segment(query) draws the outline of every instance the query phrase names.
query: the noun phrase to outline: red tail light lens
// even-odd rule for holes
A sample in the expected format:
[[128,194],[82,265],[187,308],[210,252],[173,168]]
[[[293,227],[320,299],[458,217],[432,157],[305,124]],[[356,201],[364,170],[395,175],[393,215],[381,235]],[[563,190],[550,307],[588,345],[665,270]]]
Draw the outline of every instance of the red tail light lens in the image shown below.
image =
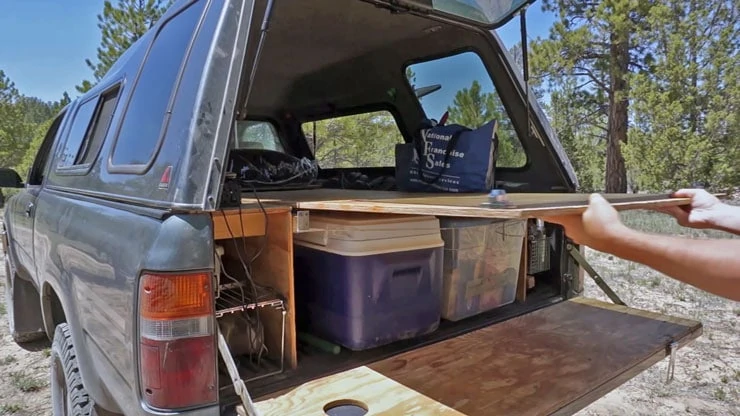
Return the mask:
[[143,398],[148,405],[158,409],[178,409],[215,403],[218,399],[216,365],[217,355],[215,347],[212,280],[209,273],[191,274],[147,274],[142,276],[139,293],[140,315],[140,375]]

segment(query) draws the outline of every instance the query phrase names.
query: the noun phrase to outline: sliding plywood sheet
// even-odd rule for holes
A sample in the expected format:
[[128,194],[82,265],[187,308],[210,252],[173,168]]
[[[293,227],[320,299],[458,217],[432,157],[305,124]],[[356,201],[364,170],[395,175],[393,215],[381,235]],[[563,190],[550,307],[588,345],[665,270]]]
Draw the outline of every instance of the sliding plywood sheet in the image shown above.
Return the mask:
[[[513,193],[508,195],[508,203],[504,205],[491,205],[486,194],[422,194],[380,191],[368,191],[329,189],[315,189],[317,190],[273,192],[257,194],[262,202],[286,204],[299,209],[376,213],[426,215],[486,218],[534,218],[554,215],[575,214],[581,213],[587,208],[589,195],[576,193]],[[686,205],[690,202],[688,198],[672,198],[666,194],[602,194],[618,210],[649,209],[672,206]],[[244,198],[243,203],[255,203],[255,198]]]

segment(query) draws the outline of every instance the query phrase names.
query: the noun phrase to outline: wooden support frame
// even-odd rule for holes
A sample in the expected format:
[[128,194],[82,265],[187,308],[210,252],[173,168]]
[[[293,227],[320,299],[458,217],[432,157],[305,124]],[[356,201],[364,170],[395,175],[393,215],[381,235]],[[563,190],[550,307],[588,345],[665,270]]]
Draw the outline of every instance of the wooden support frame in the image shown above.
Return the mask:
[[[238,259],[240,255],[246,263],[259,253],[252,264],[252,276],[255,283],[272,288],[284,299],[286,312],[285,327],[285,369],[293,369],[297,367],[297,346],[295,320],[295,299],[293,265],[293,224],[292,209],[288,207],[265,207],[264,211],[260,208],[238,208],[213,212],[214,230],[214,240],[225,249],[225,258]],[[269,350],[269,357],[278,358],[281,350],[282,338],[282,311],[269,307],[260,309],[261,317],[265,330],[265,342]],[[244,271],[234,271],[243,276]]]

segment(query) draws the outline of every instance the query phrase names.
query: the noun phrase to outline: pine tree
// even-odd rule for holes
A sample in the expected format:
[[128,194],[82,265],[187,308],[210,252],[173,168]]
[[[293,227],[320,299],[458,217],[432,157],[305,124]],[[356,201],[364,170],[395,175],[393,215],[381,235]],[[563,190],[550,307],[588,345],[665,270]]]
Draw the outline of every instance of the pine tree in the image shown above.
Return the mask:
[[499,123],[497,130],[499,144],[497,162],[497,167],[522,167],[526,162],[524,151],[499,96],[492,92],[484,92],[479,82],[475,79],[469,88],[463,88],[457,92],[451,106],[446,109],[449,113],[448,124],[454,123],[475,129],[494,119]]
[[649,69],[633,76],[634,123],[625,155],[641,186],[659,191],[689,186],[696,182],[703,182],[719,188],[735,185],[739,179],[737,163],[740,157],[740,10],[727,0],[668,0],[653,7],[649,16],[649,24],[653,28],[645,39],[655,53]]
[[549,101],[545,106],[545,110],[548,114],[553,128],[572,164],[578,179],[580,192],[594,192],[603,190],[605,169],[605,155],[606,149],[604,137],[606,121],[606,112],[598,110],[593,111],[593,97],[588,93],[576,90],[577,84],[574,79],[567,79],[558,89],[551,92]]
[[24,154],[33,133],[33,124],[26,119],[21,102],[22,97],[19,93],[14,84],[4,72],[0,69],[0,166],[5,167],[12,167],[17,163]]
[[97,63],[87,59],[86,63],[93,72],[94,81],[86,80],[76,87],[78,91],[84,93],[94,86],[96,82],[101,79],[120,56],[126,50],[155,24],[172,2],[172,0],[118,0],[115,5],[109,0],[105,0],[102,14],[98,14],[98,26],[101,32],[101,43],[97,50]]
[[544,0],[544,9],[559,12],[560,20],[555,23],[547,40],[536,42],[532,45],[532,56],[533,66],[539,68],[542,74],[551,77],[550,81],[560,85],[565,79],[577,80],[576,90],[585,92],[583,104],[589,103],[590,108],[586,111],[607,116],[602,121],[606,145],[605,192],[627,192],[626,169],[621,147],[628,139],[629,93],[628,77],[635,69],[640,68],[644,59],[639,37],[644,29],[644,17],[650,7],[650,2],[643,0],[606,0],[587,2],[579,0]]

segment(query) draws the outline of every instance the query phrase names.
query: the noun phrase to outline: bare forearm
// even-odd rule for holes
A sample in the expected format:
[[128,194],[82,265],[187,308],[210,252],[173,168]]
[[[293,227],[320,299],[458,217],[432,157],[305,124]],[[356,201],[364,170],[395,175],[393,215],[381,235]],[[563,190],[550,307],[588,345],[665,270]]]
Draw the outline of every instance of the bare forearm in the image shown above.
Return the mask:
[[723,204],[721,212],[713,222],[714,228],[731,233],[740,235],[740,207]]
[[734,300],[740,301],[740,240],[729,239],[709,240],[689,239],[670,236],[647,234],[629,229],[623,232],[615,239],[609,251],[619,257],[646,265],[673,278],[714,294]]

